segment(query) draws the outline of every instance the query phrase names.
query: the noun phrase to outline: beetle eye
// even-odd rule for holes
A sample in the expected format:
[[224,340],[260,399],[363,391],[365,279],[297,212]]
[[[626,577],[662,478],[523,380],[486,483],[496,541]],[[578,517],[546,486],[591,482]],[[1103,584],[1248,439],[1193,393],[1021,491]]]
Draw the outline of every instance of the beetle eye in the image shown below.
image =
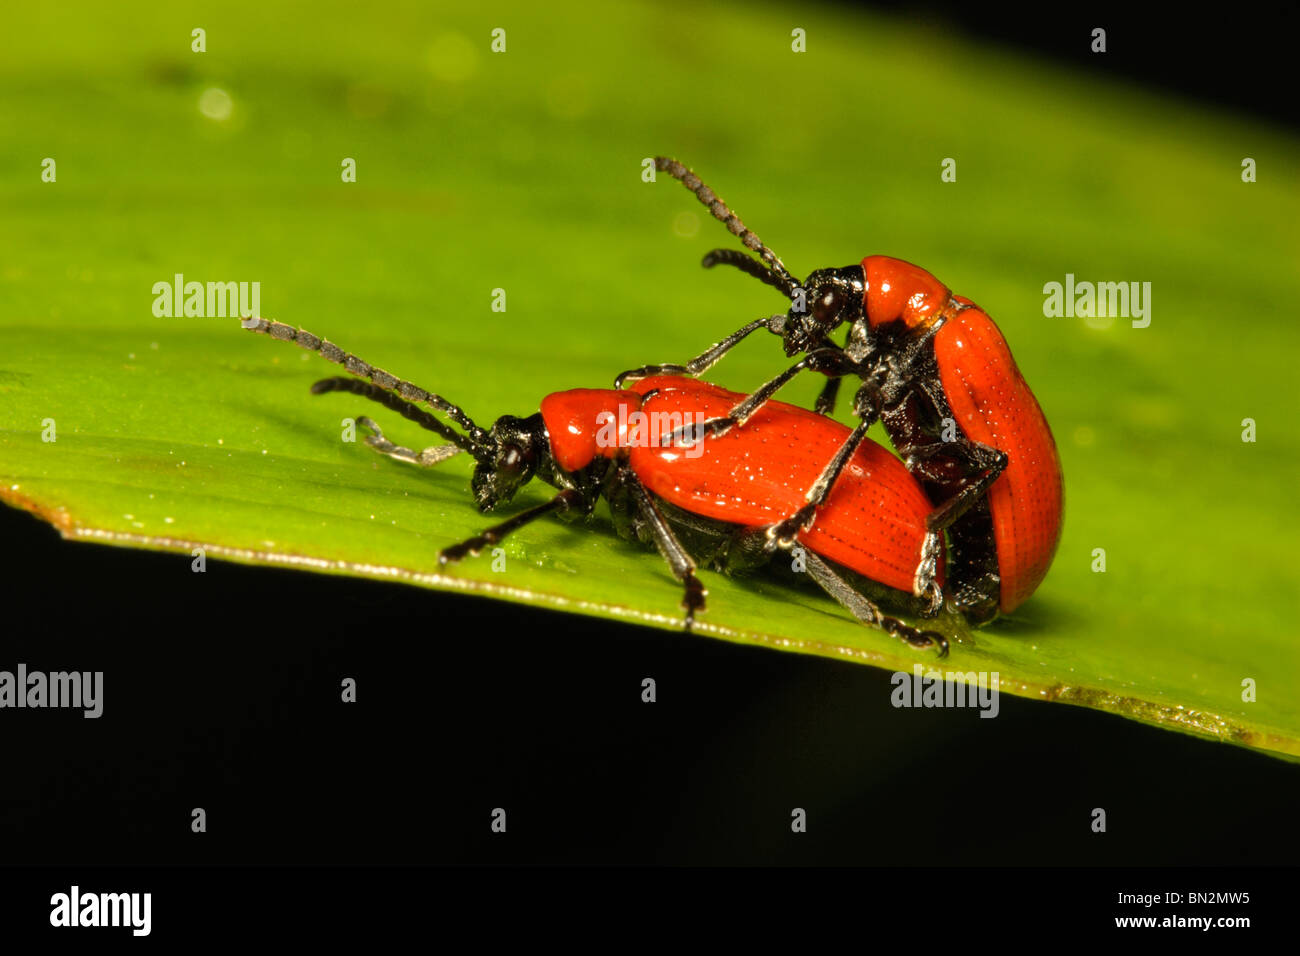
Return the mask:
[[500,461],[499,466],[506,469],[514,470],[520,467],[522,460],[522,454],[520,449],[516,446],[512,445],[508,445],[503,451]]
[[813,316],[816,321],[821,324],[833,323],[840,312],[840,298],[838,290],[832,288],[814,302],[813,309]]

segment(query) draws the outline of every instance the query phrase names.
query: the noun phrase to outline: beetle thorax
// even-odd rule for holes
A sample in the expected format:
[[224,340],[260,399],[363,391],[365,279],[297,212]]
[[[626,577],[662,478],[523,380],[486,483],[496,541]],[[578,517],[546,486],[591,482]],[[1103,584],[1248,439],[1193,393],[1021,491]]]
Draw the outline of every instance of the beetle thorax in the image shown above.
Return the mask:
[[946,286],[927,271],[911,263],[889,256],[874,255],[864,258],[862,265],[864,280],[864,307],[866,318],[874,329],[896,322],[902,322],[908,329],[923,330],[941,319],[952,295]]

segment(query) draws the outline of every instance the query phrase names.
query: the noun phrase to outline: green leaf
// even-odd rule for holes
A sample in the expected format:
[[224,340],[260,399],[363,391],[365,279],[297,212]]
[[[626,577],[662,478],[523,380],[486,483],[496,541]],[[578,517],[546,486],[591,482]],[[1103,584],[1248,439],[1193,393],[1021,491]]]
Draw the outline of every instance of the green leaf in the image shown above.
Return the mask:
[[[1284,756],[1300,757],[1300,655],[1294,631],[1296,511],[1290,493],[1300,437],[1293,412],[1300,207],[1297,141],[1268,127],[843,10],[800,11],[810,52],[790,53],[788,22],[774,11],[694,9],[689,28],[646,4],[602,13],[520,4],[502,13],[508,52],[493,55],[480,19],[426,9],[314,7],[311,19],[285,24],[271,4],[232,3],[207,13],[208,53],[190,53],[187,25],[90,6],[50,27],[39,4],[10,11],[3,102],[8,144],[0,163],[0,497],[43,516],[72,538],[385,578],[676,628],[680,595],[658,556],[616,539],[603,512],[589,529],[541,521],[508,540],[505,573],[480,558],[440,573],[436,553],[486,525],[468,498],[466,461],[419,472],[340,441],[342,418],[371,413],[396,441],[420,448],[428,434],[352,396],[310,397],[307,386],[336,369],[301,350],[241,331],[235,319],[154,317],[155,282],[260,281],[261,313],[327,337],[375,364],[454,399],[481,422],[532,411],[550,390],[608,384],[617,371],[650,361],[681,361],[750,319],[782,308],[776,294],[742,275],[700,271],[699,256],[732,240],[676,182],[642,183],[641,159],[668,151],[692,165],[798,273],[885,252],[922,264],[996,317],[1054,427],[1065,468],[1067,519],[1055,566],[1035,598],[1007,619],[962,637],[945,669],[999,671],[1004,691],[1092,707]],[[763,576],[731,580],[711,573],[701,634],[910,671],[935,660],[854,623],[831,600]],[[1044,283],[1080,280],[1151,282],[1151,326],[1044,317]],[[770,338],[745,344],[709,377],[730,388],[750,389],[783,366]],[[818,383],[800,381],[782,396],[808,405]],[[1258,183],[1241,182],[1243,158],[1258,162]],[[941,160],[956,159],[957,182],[940,182]],[[44,157],[56,160],[57,181],[40,181]],[[357,182],[341,181],[343,159],[356,159]],[[507,311],[490,310],[496,288],[507,290]],[[1245,418],[1257,422],[1258,441],[1241,440]],[[518,507],[544,500],[540,486],[519,497]]]

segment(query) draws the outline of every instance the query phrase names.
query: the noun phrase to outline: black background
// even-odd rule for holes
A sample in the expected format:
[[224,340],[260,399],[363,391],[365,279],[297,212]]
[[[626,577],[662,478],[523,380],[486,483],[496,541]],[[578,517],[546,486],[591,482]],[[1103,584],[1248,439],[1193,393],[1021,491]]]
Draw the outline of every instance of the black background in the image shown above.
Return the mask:
[[[890,707],[886,672],[480,599],[379,583],[209,562],[206,574],[191,574],[189,558],[67,542],[28,515],[4,508],[0,515],[7,597],[3,668],[104,670],[105,717],[89,721],[72,712],[8,711],[0,724],[4,766],[2,842],[7,863],[582,863],[944,865],[1161,865],[1294,864],[1300,844],[1296,765],[1086,710],[1003,696],[996,721],[958,710],[899,711]],[[1222,9],[1212,17],[1100,6],[992,14],[978,5],[879,6],[1048,59],[1294,127],[1293,13]],[[1088,53],[1092,26],[1108,28],[1108,54]],[[642,704],[639,683],[648,675],[658,683],[658,703]],[[343,677],[359,681],[357,704],[338,701]],[[808,833],[790,833],[790,809],[808,810]],[[493,807],[507,808],[508,834],[489,832]],[[189,830],[193,807],[207,810],[208,833]],[[1094,806],[1108,811],[1106,834],[1089,829]]]
[[[547,611],[381,583],[209,561],[204,575],[191,572],[190,557],[69,543],[31,516],[5,509],[0,522],[9,553],[25,556],[8,575],[14,599],[32,613],[5,655],[39,670],[104,670],[104,717],[90,721],[71,711],[6,711],[8,862],[483,862],[953,864],[1286,864],[1298,859],[1297,766],[1248,751],[1144,726],[1099,712],[1002,695],[997,719],[953,709],[895,710],[887,671]],[[808,833],[790,833],[792,807],[809,811]],[[507,809],[508,836],[489,832],[494,807]],[[358,681],[358,702],[340,703],[340,680]],[[208,833],[189,831],[193,807],[207,810]],[[657,680],[658,702],[641,702],[641,679]],[[1091,810],[1107,810],[1107,833],[1091,832]]]

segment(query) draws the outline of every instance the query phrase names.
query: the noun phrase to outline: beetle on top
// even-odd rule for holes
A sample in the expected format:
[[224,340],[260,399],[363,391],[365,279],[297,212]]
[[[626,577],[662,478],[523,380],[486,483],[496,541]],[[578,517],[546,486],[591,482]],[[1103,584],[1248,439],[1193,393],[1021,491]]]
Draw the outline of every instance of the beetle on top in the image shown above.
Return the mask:
[[[767,548],[790,548],[802,530],[809,528],[870,426],[880,419],[908,469],[917,477],[934,506],[926,521],[929,531],[948,533],[950,601],[973,623],[984,623],[1023,604],[1043,580],[1054,556],[1063,521],[1063,479],[1057,450],[1046,418],[1016,364],[1006,340],[987,313],[916,265],[884,255],[869,255],[849,267],[817,269],[800,283],[779,259],[699,177],[675,159],[657,157],[655,167],[682,182],[753,254],[718,248],[704,256],[703,266],[730,265],[781,291],[792,302],[789,311],[752,321],[684,365],[649,365],[620,374],[616,386],[650,375],[669,373],[700,375],[752,332],[764,328],[782,338],[785,355],[803,357],[721,416],[671,438],[715,438],[746,422],[776,391],[803,370],[819,371],[830,377],[814,408],[827,415],[833,408],[842,376],[860,380],[852,405],[859,422],[808,488],[801,506],[767,528]],[[830,338],[842,324],[848,327],[842,346]]]

